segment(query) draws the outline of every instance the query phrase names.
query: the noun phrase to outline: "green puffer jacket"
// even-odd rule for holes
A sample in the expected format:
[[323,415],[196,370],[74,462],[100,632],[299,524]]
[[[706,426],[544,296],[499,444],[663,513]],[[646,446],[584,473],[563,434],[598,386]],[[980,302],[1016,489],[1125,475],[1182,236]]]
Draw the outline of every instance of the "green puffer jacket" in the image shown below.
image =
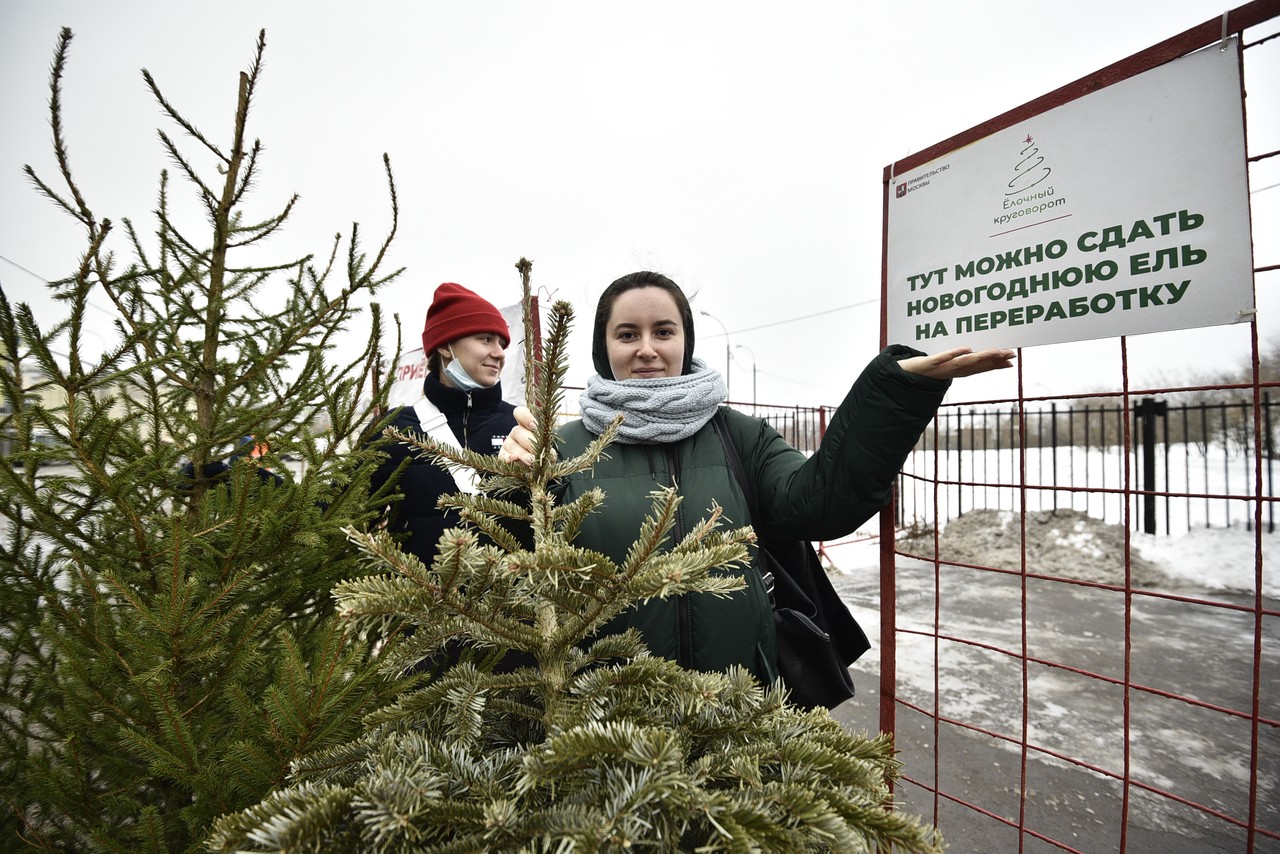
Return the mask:
[[[845,536],[876,514],[889,499],[892,483],[916,441],[935,413],[950,383],[909,374],[896,365],[897,360],[922,353],[894,345],[878,355],[861,374],[832,419],[818,453],[809,458],[791,446],[766,422],[725,407],[727,424],[758,498],[763,518],[755,521],[757,529],[782,537],[821,541]],[[613,444],[593,471],[571,476],[560,485],[567,501],[596,486],[606,491],[605,506],[587,520],[575,544],[601,552],[620,563],[650,509],[649,494],[658,486],[678,485],[683,501],[674,537],[681,540],[716,502],[732,526],[751,524],[747,501],[727,463],[722,445],[709,423],[692,436],[676,443],[649,445]],[[777,679],[776,648],[771,606],[754,564],[745,574],[747,588],[727,598],[699,594],[649,601],[622,614],[604,629],[605,634],[636,627],[652,653],[701,671],[722,671],[733,665],[745,666],[765,685]],[[580,420],[559,429],[561,456],[577,455],[592,438]]]

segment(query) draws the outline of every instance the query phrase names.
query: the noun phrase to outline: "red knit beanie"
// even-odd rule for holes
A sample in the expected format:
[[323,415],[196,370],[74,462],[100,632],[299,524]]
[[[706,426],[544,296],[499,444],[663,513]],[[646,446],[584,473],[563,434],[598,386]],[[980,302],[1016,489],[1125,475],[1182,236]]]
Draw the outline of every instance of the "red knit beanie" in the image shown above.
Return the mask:
[[436,289],[432,303],[428,309],[422,338],[424,353],[428,357],[440,346],[469,335],[484,333],[495,333],[509,344],[511,337],[507,324],[499,311],[489,302],[461,285],[445,282]]

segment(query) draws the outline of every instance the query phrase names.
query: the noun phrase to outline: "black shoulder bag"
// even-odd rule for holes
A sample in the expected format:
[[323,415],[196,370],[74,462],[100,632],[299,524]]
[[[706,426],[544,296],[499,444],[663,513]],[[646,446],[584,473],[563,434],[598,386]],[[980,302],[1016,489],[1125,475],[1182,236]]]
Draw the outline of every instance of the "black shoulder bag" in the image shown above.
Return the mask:
[[[808,709],[820,706],[830,709],[854,696],[854,685],[847,668],[871,647],[868,639],[836,591],[810,542],[767,537],[757,526],[758,565],[773,604],[778,653],[778,668],[793,704]],[[726,459],[748,501],[753,526],[760,517],[754,488],[746,474],[737,448],[727,427],[723,410],[718,410],[711,423],[724,449]]]

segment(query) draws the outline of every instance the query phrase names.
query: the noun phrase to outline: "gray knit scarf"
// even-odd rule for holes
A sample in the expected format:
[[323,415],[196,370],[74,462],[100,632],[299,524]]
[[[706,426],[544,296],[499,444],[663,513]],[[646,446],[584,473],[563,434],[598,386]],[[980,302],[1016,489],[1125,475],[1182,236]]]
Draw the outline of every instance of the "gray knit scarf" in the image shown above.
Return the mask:
[[592,435],[600,435],[620,411],[625,416],[616,441],[623,444],[665,443],[679,441],[694,434],[707,423],[727,396],[727,388],[720,374],[695,357],[692,361],[692,374],[651,379],[611,380],[593,374],[580,398],[580,406],[584,425]]

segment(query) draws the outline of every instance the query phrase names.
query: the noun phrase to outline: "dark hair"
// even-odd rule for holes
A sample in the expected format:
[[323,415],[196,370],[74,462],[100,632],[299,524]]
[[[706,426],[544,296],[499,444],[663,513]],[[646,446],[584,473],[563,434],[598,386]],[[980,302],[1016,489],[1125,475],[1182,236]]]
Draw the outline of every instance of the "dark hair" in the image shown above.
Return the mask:
[[691,373],[695,338],[693,317],[689,301],[679,286],[669,278],[659,273],[648,271],[638,271],[617,279],[609,285],[601,295],[597,305],[593,334],[592,356],[595,369],[600,376],[607,379],[615,379],[608,359],[606,339],[606,328],[617,296],[631,290],[648,287],[654,287],[665,291],[673,298],[680,314],[685,342],[684,360],[681,371],[682,375]]

